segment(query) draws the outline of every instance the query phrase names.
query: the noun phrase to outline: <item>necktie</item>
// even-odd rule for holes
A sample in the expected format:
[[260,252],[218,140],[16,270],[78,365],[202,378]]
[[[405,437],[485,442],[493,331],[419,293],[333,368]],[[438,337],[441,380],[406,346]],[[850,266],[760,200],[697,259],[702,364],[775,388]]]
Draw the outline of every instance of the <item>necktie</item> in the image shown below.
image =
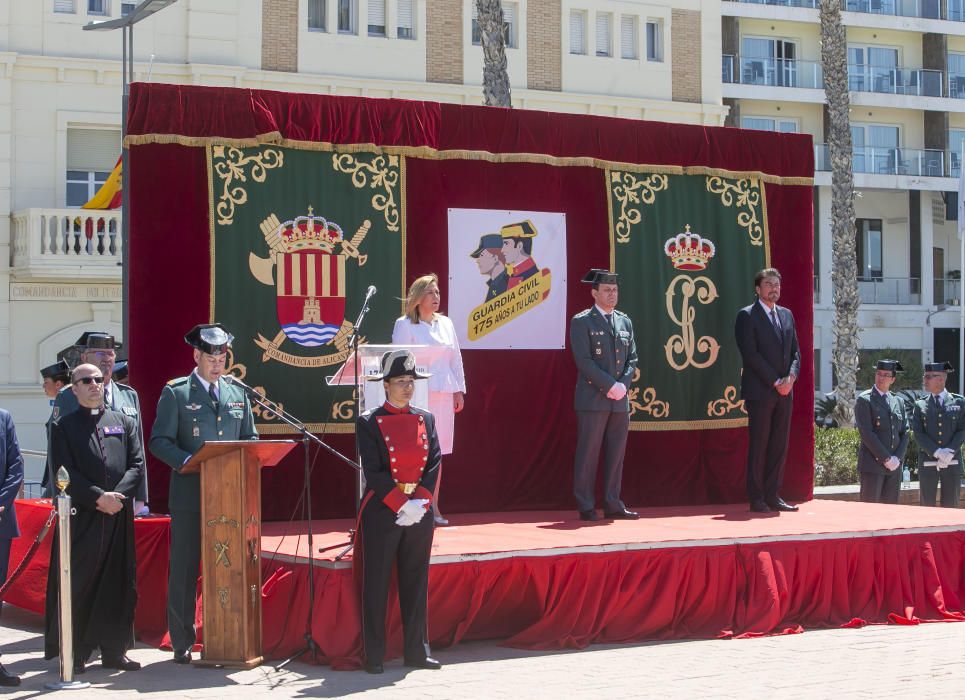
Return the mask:
[[111,399],[110,393],[108,387],[105,382],[104,389],[104,404],[105,408],[112,408]]
[[605,318],[610,329],[612,334],[614,331],[614,327],[612,313],[610,314],[605,314]]
[[219,409],[218,398],[215,388],[213,383],[209,385],[208,392],[214,406],[215,412],[217,413]]
[[782,335],[782,329],[775,309],[772,309],[770,313],[772,324],[776,333],[777,333],[779,337]]

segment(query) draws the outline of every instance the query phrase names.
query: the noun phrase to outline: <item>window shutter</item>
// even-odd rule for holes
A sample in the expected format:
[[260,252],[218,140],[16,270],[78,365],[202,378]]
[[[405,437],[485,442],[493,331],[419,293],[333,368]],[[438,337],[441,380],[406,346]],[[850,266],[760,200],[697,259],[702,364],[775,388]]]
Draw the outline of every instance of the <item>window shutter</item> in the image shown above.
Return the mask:
[[637,59],[637,34],[635,17],[624,15],[621,18],[621,56],[625,59]]
[[585,54],[585,13],[578,11],[571,11],[570,16],[570,54]]
[[606,13],[598,13],[596,16],[596,54],[599,56],[607,56],[611,55],[610,40],[610,15]]
[[54,0],[54,12],[61,13],[75,13],[74,0]]
[[368,25],[372,26],[385,27],[385,0],[368,0]]
[[120,130],[94,129],[68,129],[67,136],[67,170],[96,171],[111,171],[115,165],[122,151]]
[[413,7],[413,0],[398,0],[397,13],[397,25],[400,30],[408,30],[405,36],[411,36],[414,28]]

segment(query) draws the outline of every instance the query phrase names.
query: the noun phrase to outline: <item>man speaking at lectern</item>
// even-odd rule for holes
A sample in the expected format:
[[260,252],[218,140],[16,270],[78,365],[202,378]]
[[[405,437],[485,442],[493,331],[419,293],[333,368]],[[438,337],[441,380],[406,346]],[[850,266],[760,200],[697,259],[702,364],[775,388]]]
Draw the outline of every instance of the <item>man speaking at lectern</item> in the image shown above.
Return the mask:
[[170,480],[169,505],[171,520],[171,538],[167,612],[168,625],[175,663],[186,664],[191,662],[191,650],[196,641],[195,602],[201,555],[200,504],[200,474],[180,474],[181,467],[207,442],[258,439],[248,398],[240,388],[222,379],[228,349],[234,337],[219,324],[198,324],[184,336],[186,343],[192,347],[196,368],[190,375],[169,381],[162,391],[149,444],[150,452],[174,469]]

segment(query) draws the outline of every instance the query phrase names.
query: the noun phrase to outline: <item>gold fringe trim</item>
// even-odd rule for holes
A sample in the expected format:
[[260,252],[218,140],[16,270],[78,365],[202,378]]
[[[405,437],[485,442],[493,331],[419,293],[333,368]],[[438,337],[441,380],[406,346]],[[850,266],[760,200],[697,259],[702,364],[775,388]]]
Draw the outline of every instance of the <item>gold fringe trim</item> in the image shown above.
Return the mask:
[[[354,424],[333,424],[311,423],[305,425],[309,431],[325,434],[343,434],[354,433]],[[256,424],[257,431],[262,435],[290,435],[295,434],[295,430],[286,424]]]
[[722,429],[748,426],[748,419],[744,417],[724,420],[677,421],[661,422],[663,421],[645,422],[631,421],[629,430],[634,431],[657,431]]
[[327,152],[338,151],[344,153],[379,153],[420,158],[430,160],[464,160],[497,163],[514,163],[543,164],[561,167],[588,167],[642,173],[704,175],[713,175],[737,179],[757,178],[766,183],[784,185],[813,186],[813,177],[785,177],[757,171],[739,171],[699,166],[683,166],[655,165],[610,161],[593,157],[559,156],[531,153],[494,153],[486,151],[458,150],[439,150],[426,146],[379,146],[373,143],[335,144],[328,142],[310,142],[281,138],[280,132],[271,132],[251,138],[243,139],[229,139],[218,137],[190,137],[173,134],[155,134],[133,135],[125,137],[124,145],[128,147],[156,143],[201,147],[215,145],[227,145],[239,147],[247,147],[270,144],[287,148]]

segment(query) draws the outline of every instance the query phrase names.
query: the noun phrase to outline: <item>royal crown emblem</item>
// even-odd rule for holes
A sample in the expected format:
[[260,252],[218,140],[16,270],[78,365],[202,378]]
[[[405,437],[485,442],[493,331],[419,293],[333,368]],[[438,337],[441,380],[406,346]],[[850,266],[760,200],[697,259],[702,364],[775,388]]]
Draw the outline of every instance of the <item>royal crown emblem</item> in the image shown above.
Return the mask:
[[665,254],[670,258],[674,268],[687,271],[700,271],[706,269],[708,262],[716,254],[716,248],[712,241],[690,231],[690,225],[686,224],[684,232],[680,233],[666,241],[664,247]]
[[309,206],[307,214],[282,222],[273,213],[259,225],[269,249],[269,258],[261,258],[252,252],[249,256],[249,266],[253,275],[264,284],[276,286],[276,309],[280,328],[279,335],[270,343],[275,349],[285,337],[302,347],[316,347],[330,344],[345,329],[346,260],[354,257],[361,267],[368,257],[359,253],[358,248],[371,224],[366,219],[351,240],[346,239],[341,226],[318,215]]

